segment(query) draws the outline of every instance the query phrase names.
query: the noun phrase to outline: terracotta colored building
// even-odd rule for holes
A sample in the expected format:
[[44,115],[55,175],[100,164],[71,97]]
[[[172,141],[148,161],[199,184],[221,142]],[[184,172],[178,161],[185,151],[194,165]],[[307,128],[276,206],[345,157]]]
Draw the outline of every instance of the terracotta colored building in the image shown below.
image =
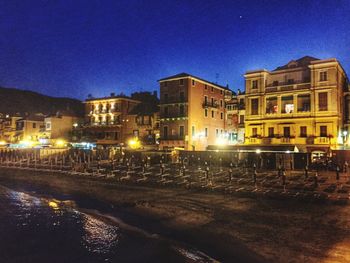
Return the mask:
[[170,149],[179,148],[187,150],[205,150],[208,145],[214,145],[226,139],[227,134],[225,130],[226,114],[225,102],[231,100],[232,92],[226,87],[216,84],[186,73],[183,73],[164,78],[159,80],[160,86],[160,149]]

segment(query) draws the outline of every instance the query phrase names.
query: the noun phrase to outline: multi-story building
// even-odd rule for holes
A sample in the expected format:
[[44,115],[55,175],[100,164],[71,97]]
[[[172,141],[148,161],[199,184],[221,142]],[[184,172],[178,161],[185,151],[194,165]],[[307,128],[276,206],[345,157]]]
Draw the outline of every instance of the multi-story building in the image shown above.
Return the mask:
[[226,103],[226,112],[227,110],[226,119],[227,119],[226,124],[226,128],[228,135],[228,145],[242,144],[244,143],[245,135],[244,119],[245,113],[245,105],[244,100],[246,95],[239,90],[238,89],[238,94],[234,93],[231,100]]
[[62,112],[62,113],[58,112],[57,114],[45,117],[44,122],[44,129],[40,136],[41,141],[46,143],[54,145],[58,140],[70,141],[72,133],[73,128],[79,124],[81,119],[73,114],[67,113]]
[[1,137],[1,141],[4,141],[8,143],[13,143],[15,142],[16,128],[16,121],[23,118],[22,117],[22,116],[17,115],[15,116],[5,115],[1,120],[1,127],[0,131]]
[[344,129],[343,125],[344,119],[344,92],[347,87],[347,77],[340,63],[334,58],[322,60],[307,56],[293,61],[272,71],[264,70],[249,71],[245,74],[246,92],[246,107],[245,120],[246,144],[255,145],[283,145],[296,146],[299,151],[313,153],[317,155],[324,155],[331,149],[335,149],[343,144],[342,134]]
[[231,101],[232,93],[228,88],[208,81],[186,73],[183,73],[164,78],[159,80],[160,86],[160,149],[167,149],[179,148],[187,150],[205,150],[208,145],[214,145],[226,135],[225,130],[226,114],[225,101]]
[[128,133],[127,129],[127,124],[130,120],[127,114],[141,101],[138,101],[126,96],[116,96],[113,92],[110,97],[96,98],[88,98],[85,102],[86,121],[87,123],[84,133],[92,139],[96,140],[96,144],[107,145],[119,144],[125,141],[125,137],[124,135]]
[[24,141],[31,141],[38,142],[41,133],[44,128],[44,116],[42,115],[35,115],[31,116],[27,116],[16,120],[16,126],[15,133],[13,141],[17,142]]
[[156,140],[159,136],[159,110],[158,105],[159,101],[155,92],[153,94],[149,92],[142,92],[138,93],[133,93],[130,97],[124,96],[116,96],[113,94],[109,97],[94,99],[91,98],[86,100],[86,118],[87,124],[84,130],[84,137],[94,141],[98,144],[103,145],[118,145],[122,143],[126,143],[131,139],[138,138],[143,145],[156,144]]

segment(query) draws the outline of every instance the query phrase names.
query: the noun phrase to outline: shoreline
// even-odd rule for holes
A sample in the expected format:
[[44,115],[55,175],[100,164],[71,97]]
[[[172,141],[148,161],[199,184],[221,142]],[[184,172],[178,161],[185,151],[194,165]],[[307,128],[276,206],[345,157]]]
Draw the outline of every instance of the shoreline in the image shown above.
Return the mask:
[[[131,225],[140,227],[150,233],[154,233],[193,246],[213,258],[225,262],[236,260],[235,262],[298,262],[302,261],[315,262],[344,262],[344,258],[350,258],[350,252],[336,245],[345,243],[349,247],[350,224],[345,219],[350,217],[349,207],[324,204],[302,203],[288,200],[280,201],[276,200],[245,198],[215,193],[202,192],[180,188],[164,188],[124,184],[96,178],[64,175],[55,173],[0,168],[0,184],[13,189],[52,195],[62,199],[71,197],[78,202],[79,206],[89,208],[99,207],[98,211],[116,216]],[[328,223],[334,221],[333,226]],[[326,236],[333,233],[331,237]]]

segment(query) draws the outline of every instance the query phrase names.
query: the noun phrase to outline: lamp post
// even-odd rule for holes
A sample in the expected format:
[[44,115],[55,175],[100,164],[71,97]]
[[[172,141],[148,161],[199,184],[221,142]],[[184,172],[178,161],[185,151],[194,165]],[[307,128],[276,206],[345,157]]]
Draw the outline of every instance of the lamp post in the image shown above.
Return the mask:
[[342,134],[343,138],[343,149],[345,149],[346,143],[347,134],[348,134],[347,130],[343,130]]

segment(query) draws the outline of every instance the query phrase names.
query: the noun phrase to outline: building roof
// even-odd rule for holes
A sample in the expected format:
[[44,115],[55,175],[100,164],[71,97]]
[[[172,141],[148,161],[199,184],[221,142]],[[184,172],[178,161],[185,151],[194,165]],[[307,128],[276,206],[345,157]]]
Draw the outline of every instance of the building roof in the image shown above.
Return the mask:
[[286,64],[282,66],[280,66],[273,70],[274,71],[283,70],[293,68],[302,67],[306,67],[311,64],[312,61],[320,60],[320,59],[309,56],[305,56],[296,60],[292,60]]
[[88,98],[84,101],[86,102],[93,101],[103,100],[118,99],[123,99],[130,100],[138,102],[140,101],[133,99],[132,98],[125,95],[126,96],[122,95],[117,95],[115,96],[109,96],[97,98]]
[[196,76],[183,72],[184,73],[181,73],[164,78],[158,80],[159,82],[162,81],[174,79],[181,78],[191,77],[207,83],[211,85],[213,85],[226,90],[230,90],[231,91],[228,87],[223,86],[206,80]]

